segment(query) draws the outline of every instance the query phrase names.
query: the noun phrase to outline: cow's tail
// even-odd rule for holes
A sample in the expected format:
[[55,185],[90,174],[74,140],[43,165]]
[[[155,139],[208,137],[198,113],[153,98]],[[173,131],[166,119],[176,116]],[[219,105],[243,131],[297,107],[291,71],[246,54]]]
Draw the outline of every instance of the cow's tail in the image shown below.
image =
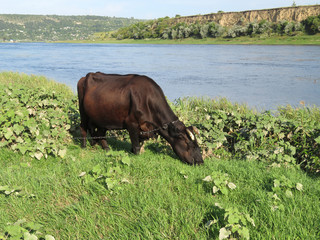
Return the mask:
[[82,77],[78,82],[77,86],[78,94],[79,107],[80,115],[80,121],[81,119],[80,126],[81,134],[83,138],[83,141],[82,146],[84,146],[86,145],[85,141],[88,128],[88,118],[85,112],[84,105],[84,100],[88,83],[89,73],[86,77]]
[[88,80],[90,76],[90,73],[89,73],[85,76],[87,77],[82,77],[78,82],[77,87],[78,95],[79,107],[80,111],[83,111],[83,104],[86,91],[86,90],[88,86]]

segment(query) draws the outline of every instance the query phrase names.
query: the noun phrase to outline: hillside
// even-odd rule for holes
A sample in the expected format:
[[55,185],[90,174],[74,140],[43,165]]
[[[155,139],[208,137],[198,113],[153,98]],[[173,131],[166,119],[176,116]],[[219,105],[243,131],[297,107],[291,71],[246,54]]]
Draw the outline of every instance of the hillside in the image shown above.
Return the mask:
[[227,27],[237,25],[241,25],[249,23],[256,21],[258,22],[263,20],[274,23],[277,23],[281,21],[300,22],[304,20],[310,16],[316,16],[320,14],[320,5],[312,5],[308,6],[303,6],[280,8],[268,9],[237,12],[225,12],[215,13],[203,15],[187,16],[183,17],[175,18],[175,23],[195,23],[197,22],[202,23],[213,22],[217,23],[222,26]]
[[193,38],[197,39],[214,38],[233,38],[247,36],[254,37],[261,34],[263,37],[282,36],[293,36],[306,34],[317,34],[320,30],[320,5],[306,6],[282,8],[273,9],[238,12],[221,13],[182,17],[178,16],[174,18],[167,17],[138,23],[125,27],[113,32],[111,36],[119,40],[124,39],[147,39],[151,38],[166,39],[180,39]]
[[82,40],[89,39],[95,32],[105,32],[112,31],[131,24],[141,21],[141,20],[130,18],[101,17],[99,16],[68,16],[46,15],[20,15],[12,14],[14,15],[0,14],[0,41],[52,41],[75,40]]

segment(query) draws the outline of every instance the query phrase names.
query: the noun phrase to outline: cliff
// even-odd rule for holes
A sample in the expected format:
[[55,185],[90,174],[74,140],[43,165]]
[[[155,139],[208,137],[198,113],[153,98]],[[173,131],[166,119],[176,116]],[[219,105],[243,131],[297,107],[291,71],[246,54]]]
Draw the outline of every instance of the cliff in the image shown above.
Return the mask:
[[306,19],[307,17],[320,15],[320,5],[312,5],[310,6],[300,6],[294,7],[278,8],[261,10],[257,10],[238,12],[230,12],[220,13],[201,15],[180,17],[175,19],[176,23],[184,22],[187,23],[193,23],[198,22],[202,23],[209,22],[215,22],[223,26],[242,25],[246,23],[264,20],[271,22],[278,22],[284,20],[290,21],[299,22]]

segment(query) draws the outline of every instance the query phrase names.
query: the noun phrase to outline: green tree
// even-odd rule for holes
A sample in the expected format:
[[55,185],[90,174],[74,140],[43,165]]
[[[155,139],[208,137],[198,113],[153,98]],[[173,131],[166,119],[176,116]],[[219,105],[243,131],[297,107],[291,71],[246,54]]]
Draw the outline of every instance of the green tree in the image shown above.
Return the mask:
[[303,26],[304,24],[305,30],[308,34],[315,34],[320,32],[320,15],[316,16],[311,16],[306,19],[307,20],[302,21]]

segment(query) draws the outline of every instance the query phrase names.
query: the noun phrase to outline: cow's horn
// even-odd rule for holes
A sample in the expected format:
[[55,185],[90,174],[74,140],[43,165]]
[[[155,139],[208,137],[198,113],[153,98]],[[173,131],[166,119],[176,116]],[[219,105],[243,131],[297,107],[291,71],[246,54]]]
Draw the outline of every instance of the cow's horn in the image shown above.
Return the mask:
[[195,137],[193,133],[188,129],[186,129],[187,132],[192,141],[196,140],[195,139]]
[[200,134],[200,132],[198,128],[194,126],[192,126],[194,133],[198,135]]

